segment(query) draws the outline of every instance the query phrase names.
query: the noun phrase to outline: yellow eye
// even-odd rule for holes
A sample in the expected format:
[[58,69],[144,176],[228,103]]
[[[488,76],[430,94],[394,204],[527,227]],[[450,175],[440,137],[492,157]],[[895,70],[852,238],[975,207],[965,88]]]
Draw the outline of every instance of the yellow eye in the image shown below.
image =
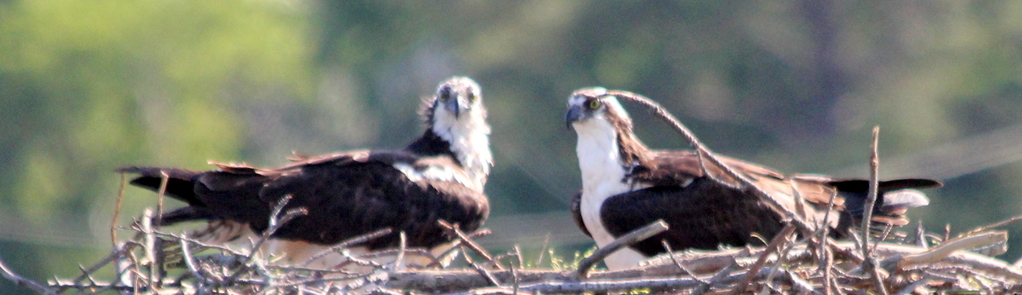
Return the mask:
[[589,100],[588,107],[590,109],[598,109],[602,105],[601,101],[597,100],[591,100],[590,102]]

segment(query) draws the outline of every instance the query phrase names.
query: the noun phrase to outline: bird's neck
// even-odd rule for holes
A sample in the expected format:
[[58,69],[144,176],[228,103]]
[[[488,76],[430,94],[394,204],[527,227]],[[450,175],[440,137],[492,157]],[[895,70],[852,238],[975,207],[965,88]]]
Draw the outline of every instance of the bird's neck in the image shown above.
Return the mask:
[[608,232],[602,223],[601,212],[603,203],[610,197],[637,189],[646,187],[628,180],[627,176],[635,163],[625,158],[638,158],[623,152],[619,140],[619,134],[608,122],[600,120],[592,120],[584,123],[577,123],[573,126],[578,134],[577,153],[582,179],[583,190],[580,205],[580,214],[587,229],[601,248],[616,238]]
[[[489,130],[488,126],[483,130],[454,130],[460,128],[456,125],[443,133],[438,133],[432,128],[427,129],[422,137],[409,145],[406,149],[414,153],[424,156],[448,156],[452,158],[461,166],[472,181],[470,186],[476,190],[482,192],[492,165],[492,156],[489,146]],[[450,136],[451,132],[462,132],[467,135],[458,137]]]
[[605,198],[609,192],[605,192],[601,187],[620,187],[615,194],[620,193],[623,188],[626,173],[625,166],[620,155],[620,148],[616,141],[616,133],[598,132],[600,131],[586,132],[588,130],[580,130],[576,152],[577,152],[583,187],[583,195],[593,197],[595,192]]
[[648,149],[631,134],[622,134],[605,121],[586,122],[591,125],[583,126],[575,125],[578,136],[578,143],[576,149],[582,176],[583,190],[593,197],[593,192],[603,198],[630,190],[631,185],[626,178],[632,168],[642,163],[647,157]]
[[406,150],[422,156],[436,156],[445,155],[457,159],[456,155],[451,150],[450,144],[438,136],[431,130],[427,129],[421,137],[407,146]]

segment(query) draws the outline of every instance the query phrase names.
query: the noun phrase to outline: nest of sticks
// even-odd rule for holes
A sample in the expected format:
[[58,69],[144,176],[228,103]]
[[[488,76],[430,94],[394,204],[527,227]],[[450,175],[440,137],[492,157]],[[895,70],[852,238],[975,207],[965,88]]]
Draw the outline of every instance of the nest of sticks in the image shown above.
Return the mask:
[[[659,105],[639,95],[622,91],[609,91],[615,96],[644,105],[675,128],[698,151],[706,165],[719,165],[743,187],[759,195],[762,200],[786,213],[785,228],[762,247],[727,248],[714,251],[679,251],[655,257],[639,267],[612,272],[592,269],[610,253],[668,229],[662,221],[636,230],[582,259],[573,269],[528,269],[519,250],[493,255],[472,240],[487,232],[464,233],[456,226],[442,222],[459,251],[460,267],[444,268],[435,262],[420,268],[403,266],[404,254],[430,255],[427,250],[404,247],[358,256],[349,253],[345,248],[391,232],[385,229],[346,241],[328,250],[346,255],[349,264],[358,264],[363,271],[344,271],[341,266],[325,269],[280,264],[250,249],[258,249],[280,225],[301,214],[300,210],[281,212],[287,199],[276,206],[269,229],[247,249],[236,249],[203,243],[184,234],[165,231],[153,222],[162,210],[162,200],[155,211],[147,210],[128,228],[112,228],[114,246],[109,256],[90,267],[81,267],[81,275],[72,279],[54,279],[43,284],[18,275],[0,262],[0,274],[12,282],[42,294],[99,294],[103,293],[148,294],[336,294],[354,292],[385,294],[409,294],[432,293],[455,294],[629,293],[716,294],[998,294],[1022,292],[1022,268],[991,256],[1006,252],[1007,232],[994,229],[1022,219],[1018,217],[980,228],[952,237],[948,229],[941,233],[926,232],[920,225],[910,232],[895,231],[891,228],[870,228],[868,221],[847,242],[829,238],[826,228],[819,229],[807,222],[802,208],[789,209],[730,169]],[[871,195],[867,203],[867,221],[876,198],[877,169],[876,142],[878,130],[874,128],[871,163]],[[391,263],[375,263],[373,257],[392,254],[397,258]],[[132,238],[118,242],[117,230],[133,232]]]

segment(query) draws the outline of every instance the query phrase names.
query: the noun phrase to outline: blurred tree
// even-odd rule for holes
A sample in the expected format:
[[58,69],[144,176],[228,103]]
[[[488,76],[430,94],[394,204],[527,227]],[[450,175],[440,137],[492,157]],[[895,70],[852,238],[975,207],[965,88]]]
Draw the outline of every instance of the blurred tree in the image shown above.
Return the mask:
[[[256,1],[214,2],[188,1],[162,2],[136,2],[100,1],[85,3],[66,1],[21,1],[5,3],[0,11],[0,135],[0,157],[4,164],[0,169],[2,209],[3,228],[17,242],[0,242],[0,252],[11,265],[35,277],[73,274],[77,263],[93,260],[109,240],[107,232],[118,182],[113,167],[134,163],[165,164],[201,168],[207,159],[237,159],[246,134],[238,109],[266,101],[309,99],[312,56],[300,10],[283,3]],[[153,200],[127,198],[128,216]],[[58,242],[63,238],[72,238],[70,243]]]
[[[437,81],[451,75],[469,75],[481,83],[489,111],[496,165],[487,190],[495,208],[490,224],[496,234],[483,241],[496,248],[516,243],[539,245],[548,231],[555,245],[591,246],[568,219],[566,201],[579,187],[574,135],[562,125],[565,97],[576,88],[599,85],[642,93],[664,104],[716,151],[793,172],[835,172],[842,176],[864,176],[870,127],[881,125],[881,176],[937,176],[948,179],[948,188],[931,192],[932,206],[911,214],[934,230],[948,223],[960,231],[1020,213],[1021,156],[1022,85],[1022,1],[817,1],[732,3],[675,1],[637,2],[601,1],[331,1],[263,0],[140,2],[51,0],[0,2],[0,200],[9,205],[0,207],[0,258],[34,278],[74,274],[74,264],[91,262],[104,246],[118,180],[112,168],[130,163],[205,168],[205,160],[246,161],[258,165],[280,165],[291,149],[312,153],[363,147],[398,147],[421,132],[417,98],[431,93]],[[636,118],[639,135],[653,147],[680,148],[683,142],[637,107],[626,105]],[[124,213],[131,216],[153,200],[129,190]],[[1013,225],[1009,260],[1018,257],[1022,225]],[[21,293],[3,281],[0,292]]]

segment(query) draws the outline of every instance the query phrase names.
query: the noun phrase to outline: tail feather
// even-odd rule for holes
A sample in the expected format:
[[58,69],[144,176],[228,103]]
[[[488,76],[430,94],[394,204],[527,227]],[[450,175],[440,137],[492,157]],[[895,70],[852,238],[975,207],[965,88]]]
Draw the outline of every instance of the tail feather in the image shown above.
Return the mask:
[[[929,205],[929,200],[925,194],[915,189],[933,188],[943,186],[940,182],[927,179],[895,179],[897,180],[882,181],[878,182],[878,197],[871,216],[871,223],[875,228],[884,229],[886,225],[901,226],[908,224],[909,220],[905,215],[906,211],[911,208],[921,207]],[[864,216],[865,204],[868,198],[869,180],[844,180],[829,182],[845,199],[846,212],[841,221],[844,226],[858,226]]]
[[140,176],[131,180],[130,184],[158,192],[163,182],[164,174],[167,178],[165,195],[187,203],[191,206],[203,206],[202,202],[196,197],[194,182],[195,178],[204,172],[183,169],[154,167],[131,167],[123,167],[115,170],[120,173],[139,174]]
[[163,213],[161,220],[161,225],[172,225],[181,222],[199,220],[209,220],[215,218],[208,211],[201,207],[188,206],[190,207],[184,207],[168,212]]

